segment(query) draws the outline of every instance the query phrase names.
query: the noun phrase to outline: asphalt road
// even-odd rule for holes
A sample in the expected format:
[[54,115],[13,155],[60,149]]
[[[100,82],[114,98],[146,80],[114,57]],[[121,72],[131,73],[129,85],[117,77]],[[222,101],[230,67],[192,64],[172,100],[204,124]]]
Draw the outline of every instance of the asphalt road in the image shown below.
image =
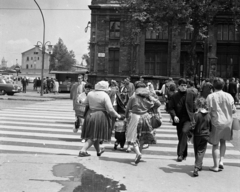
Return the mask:
[[[42,102],[40,101],[30,101],[14,100],[0,100],[0,112],[3,109],[12,108],[28,105],[29,105],[33,104],[37,102]],[[233,134],[233,140],[230,142],[233,144],[234,148],[240,151],[240,131],[234,131]],[[237,114],[238,112],[238,117],[240,117],[240,111],[238,108]]]
[[36,103],[36,101],[29,101],[13,100],[0,100],[0,110],[4,109],[13,108],[21,106],[31,105],[30,104]]

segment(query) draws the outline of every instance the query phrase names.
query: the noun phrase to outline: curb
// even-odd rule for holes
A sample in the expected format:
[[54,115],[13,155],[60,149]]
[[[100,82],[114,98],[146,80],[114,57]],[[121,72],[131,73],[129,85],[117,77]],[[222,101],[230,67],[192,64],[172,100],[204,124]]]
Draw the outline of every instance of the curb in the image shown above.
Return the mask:
[[0,97],[0,100],[15,100],[30,101],[46,101],[57,100],[54,98],[48,98],[44,99],[36,98],[8,98],[10,97],[4,98]]

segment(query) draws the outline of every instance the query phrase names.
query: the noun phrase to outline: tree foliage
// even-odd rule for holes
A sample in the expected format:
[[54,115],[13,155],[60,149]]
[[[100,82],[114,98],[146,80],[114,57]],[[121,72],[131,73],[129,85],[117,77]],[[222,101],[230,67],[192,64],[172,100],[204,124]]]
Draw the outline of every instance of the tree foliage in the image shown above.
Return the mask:
[[66,46],[61,38],[59,38],[58,42],[53,48],[53,53],[51,54],[50,61],[50,70],[68,71],[72,69],[72,66],[76,64],[75,55],[73,51],[71,49],[69,52]]
[[132,26],[132,37],[135,37],[140,34],[144,30],[151,30],[156,32],[160,32],[166,27],[172,26],[174,30],[179,30],[183,26],[192,32],[192,38],[191,43],[189,47],[189,56],[188,71],[189,75],[191,75],[195,66],[194,66],[196,55],[196,45],[198,40],[204,41],[208,36],[208,27],[211,25],[218,14],[223,14],[227,13],[231,17],[232,21],[237,26],[239,22],[240,8],[240,0],[120,0],[122,11],[127,12],[129,16],[128,19]]
[[90,58],[89,54],[83,54],[82,59],[83,61],[84,59],[87,65],[88,68],[90,65]]

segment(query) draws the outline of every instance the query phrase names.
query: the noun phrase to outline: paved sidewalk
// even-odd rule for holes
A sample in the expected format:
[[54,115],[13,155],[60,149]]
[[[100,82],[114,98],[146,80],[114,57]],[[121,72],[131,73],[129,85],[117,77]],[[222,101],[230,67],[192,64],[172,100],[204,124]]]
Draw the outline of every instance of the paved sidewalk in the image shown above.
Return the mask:
[[104,157],[104,153],[99,159],[94,153],[91,157],[80,158],[76,156],[48,155],[32,155],[28,154],[22,155],[8,154],[10,155],[0,154],[0,187],[2,192],[17,192],[21,191],[30,192],[75,192],[79,191],[98,192],[106,191],[113,192],[125,191],[130,192],[195,192],[200,192],[204,191],[213,192],[217,191],[220,192],[238,192],[240,188],[239,176],[240,178],[240,164],[232,163],[226,163],[223,171],[217,173],[209,171],[209,167],[212,166],[212,161],[204,161],[204,165],[203,169],[199,174],[199,178],[192,177],[193,163],[192,159],[188,159],[180,163],[176,162],[174,159],[170,160],[162,159],[147,159],[143,157],[142,161],[137,166],[132,162],[135,156],[134,154],[124,154],[123,159]]
[[46,101],[60,99],[70,99],[70,93],[66,93],[52,94],[54,93],[45,94],[42,96],[39,95],[41,94],[34,91],[30,91],[26,93],[17,93],[12,96],[4,95],[0,95],[0,100],[5,100],[3,99],[10,100],[18,100],[35,101]]

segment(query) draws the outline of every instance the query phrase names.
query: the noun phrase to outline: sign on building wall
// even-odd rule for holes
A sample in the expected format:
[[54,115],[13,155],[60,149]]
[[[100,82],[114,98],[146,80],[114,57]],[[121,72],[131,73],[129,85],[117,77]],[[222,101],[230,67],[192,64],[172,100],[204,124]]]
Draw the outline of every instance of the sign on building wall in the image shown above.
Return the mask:
[[98,57],[105,57],[105,53],[98,53]]

